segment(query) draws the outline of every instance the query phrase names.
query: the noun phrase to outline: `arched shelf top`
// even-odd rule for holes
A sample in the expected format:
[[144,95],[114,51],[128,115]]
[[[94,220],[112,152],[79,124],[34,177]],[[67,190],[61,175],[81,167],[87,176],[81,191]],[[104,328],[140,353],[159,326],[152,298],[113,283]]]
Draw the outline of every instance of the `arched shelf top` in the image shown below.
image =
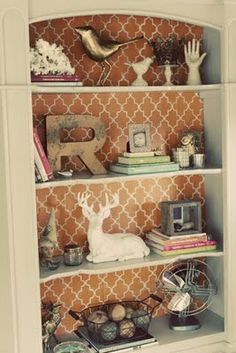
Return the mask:
[[[141,41],[134,43],[132,49],[132,56],[128,46],[122,49],[122,58],[118,55],[110,58],[106,85],[111,86],[130,86],[134,79],[133,70],[131,66],[131,62],[137,62],[148,57],[156,57],[155,49],[153,49],[160,38],[175,38],[176,46],[177,64],[173,70],[173,79],[174,85],[185,85],[187,78],[187,68],[184,61],[183,46],[183,42],[193,38],[201,41],[201,50],[207,53],[206,59],[201,66],[202,83],[207,84],[219,84],[221,81],[221,65],[220,61],[221,31],[215,27],[206,26],[196,21],[196,24],[191,23],[190,17],[176,16],[155,11],[151,12],[138,9],[129,11],[115,8],[114,10],[109,9],[105,10],[81,10],[79,14],[71,13],[63,13],[64,17],[48,16],[48,20],[41,18],[42,22],[34,22],[30,23],[30,38],[31,46],[34,46],[37,39],[43,39],[62,46],[69,59],[71,64],[84,86],[96,86],[99,81],[99,76],[101,73],[101,68],[96,61],[92,62],[82,47],[74,27],[90,25],[103,36],[119,42],[124,42],[128,39],[132,39],[140,36]],[[158,59],[154,59],[147,75],[147,82],[149,86],[155,86],[163,84],[162,68]],[[57,33],[61,33],[59,37]]]
[[72,0],[66,3],[62,0],[57,1],[53,0],[49,3],[45,0],[40,2],[40,4],[35,0],[31,2],[29,14],[29,23],[33,23],[53,19],[69,17],[93,15],[112,14],[154,17],[178,21],[205,27],[213,28],[217,30],[222,30],[222,18],[223,4],[218,0],[204,0],[200,1],[192,0],[173,3],[173,1],[167,0],[158,2],[158,7],[155,0],[148,0],[145,4],[140,1],[136,2],[135,7],[131,2],[118,0],[115,4],[105,0],[100,0],[95,9],[93,1],[89,0],[84,3],[80,3],[79,6],[77,0]]

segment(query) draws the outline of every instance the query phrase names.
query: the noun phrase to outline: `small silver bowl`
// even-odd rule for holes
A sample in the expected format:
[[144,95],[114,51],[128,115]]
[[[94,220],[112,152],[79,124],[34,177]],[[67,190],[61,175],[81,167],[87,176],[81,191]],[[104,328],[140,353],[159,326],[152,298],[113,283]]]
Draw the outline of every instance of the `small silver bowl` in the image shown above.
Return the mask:
[[63,342],[55,346],[53,350],[53,353],[91,353],[91,351],[83,342],[77,341],[66,341],[68,342]]
[[83,257],[82,250],[79,245],[75,244],[69,244],[64,247],[64,252],[63,256],[64,260],[64,264],[68,266],[76,266],[81,264],[83,260]]

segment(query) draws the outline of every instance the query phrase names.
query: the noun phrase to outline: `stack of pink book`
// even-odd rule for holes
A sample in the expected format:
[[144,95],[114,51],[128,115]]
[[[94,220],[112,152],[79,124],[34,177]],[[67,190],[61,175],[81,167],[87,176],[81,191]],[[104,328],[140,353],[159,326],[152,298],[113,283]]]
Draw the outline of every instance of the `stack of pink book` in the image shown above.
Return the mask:
[[41,142],[38,134],[36,128],[34,128],[33,131],[34,152],[34,156],[35,174],[35,181],[38,182],[42,181],[44,182],[53,179],[53,171],[51,165],[50,165],[47,157]]
[[161,232],[159,228],[154,227],[150,232],[146,233],[145,237],[145,241],[152,251],[162,256],[172,256],[189,253],[204,252],[216,250],[216,241],[209,239],[206,233],[196,233],[190,234],[169,236]]

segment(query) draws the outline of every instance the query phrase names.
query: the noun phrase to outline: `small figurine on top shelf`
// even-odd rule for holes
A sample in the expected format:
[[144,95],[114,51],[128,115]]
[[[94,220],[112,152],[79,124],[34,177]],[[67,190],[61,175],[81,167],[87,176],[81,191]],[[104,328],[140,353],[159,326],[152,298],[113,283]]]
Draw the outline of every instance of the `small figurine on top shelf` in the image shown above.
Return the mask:
[[165,81],[164,85],[173,85],[172,81],[171,80],[172,72],[172,68],[177,67],[180,54],[181,45],[182,41],[177,40],[176,36],[172,36],[165,39],[163,39],[159,37],[155,40],[150,42],[151,45],[159,67],[164,67],[165,69],[164,73],[166,82]]
[[135,63],[126,64],[131,66],[137,75],[137,78],[133,81],[131,85],[134,86],[147,86],[148,84],[148,82],[144,80],[143,75],[148,71],[150,66],[153,62],[153,58],[149,57],[148,57],[143,60]]

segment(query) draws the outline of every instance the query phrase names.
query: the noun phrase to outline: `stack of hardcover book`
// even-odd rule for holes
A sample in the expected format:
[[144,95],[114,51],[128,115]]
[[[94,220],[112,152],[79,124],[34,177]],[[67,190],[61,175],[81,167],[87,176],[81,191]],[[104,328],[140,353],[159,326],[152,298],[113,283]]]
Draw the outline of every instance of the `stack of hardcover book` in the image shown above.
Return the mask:
[[146,243],[152,251],[162,256],[173,256],[183,254],[200,252],[204,252],[216,250],[216,241],[209,239],[206,233],[195,233],[191,234],[179,235],[170,236],[162,233],[159,228],[154,227],[150,232],[146,233],[145,238]]
[[53,179],[53,171],[50,165],[47,157],[44,150],[38,134],[36,129],[34,127],[33,132],[34,151],[34,155],[35,175],[35,180],[36,182],[47,181]]
[[32,83],[39,84],[47,85],[60,86],[65,86],[69,85],[78,86],[83,86],[83,84],[80,80],[80,77],[77,75],[65,75],[67,74],[61,75],[51,75],[47,74],[43,75],[37,75],[31,74],[31,79]]
[[117,173],[128,174],[138,174],[153,173],[164,172],[175,171],[179,170],[179,164],[171,161],[169,155],[157,155],[153,152],[124,152],[123,156],[118,156],[118,162],[110,166],[110,170]]

